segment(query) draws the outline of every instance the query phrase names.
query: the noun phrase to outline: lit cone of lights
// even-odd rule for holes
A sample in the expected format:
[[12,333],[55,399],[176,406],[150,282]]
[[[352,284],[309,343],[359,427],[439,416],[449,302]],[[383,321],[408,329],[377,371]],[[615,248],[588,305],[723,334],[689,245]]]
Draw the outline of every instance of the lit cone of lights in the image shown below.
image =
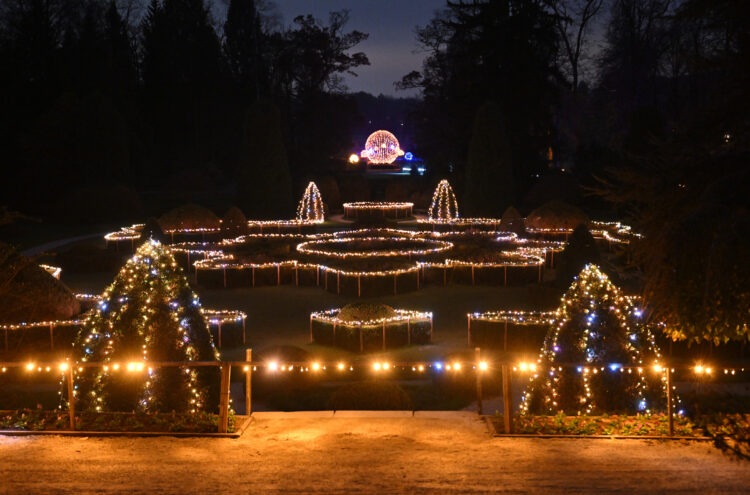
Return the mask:
[[609,279],[596,265],[589,264],[581,271],[563,297],[547,335],[521,405],[521,412],[533,414],[597,414],[605,412],[622,413],[645,413],[661,411],[666,408],[666,376],[662,370],[655,371],[655,364],[660,361],[660,354],[652,333],[642,321],[641,311]]
[[448,221],[459,218],[458,204],[455,195],[451,186],[447,180],[441,180],[434,192],[428,214],[429,220]]
[[315,183],[311,181],[308,185],[298,205],[297,212],[297,219],[302,221],[315,222],[324,222],[325,212],[321,195]]
[[128,261],[103,294],[98,307],[88,318],[74,345],[81,363],[94,362],[103,366],[76,368],[77,399],[83,410],[100,411],[190,412],[213,411],[218,403],[218,371],[216,367],[149,367],[148,362],[219,360],[219,354],[214,345],[198,299],[168,248],[154,239],[143,243]]

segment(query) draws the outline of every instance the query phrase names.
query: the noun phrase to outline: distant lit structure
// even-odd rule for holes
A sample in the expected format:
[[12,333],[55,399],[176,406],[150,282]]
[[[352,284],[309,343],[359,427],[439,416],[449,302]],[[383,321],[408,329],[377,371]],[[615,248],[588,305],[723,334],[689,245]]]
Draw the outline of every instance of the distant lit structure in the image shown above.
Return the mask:
[[400,149],[399,143],[396,137],[388,131],[383,130],[379,130],[369,135],[366,141],[365,148],[360,154],[361,157],[367,159],[370,163],[377,164],[391,164],[400,156],[404,156],[404,151]]

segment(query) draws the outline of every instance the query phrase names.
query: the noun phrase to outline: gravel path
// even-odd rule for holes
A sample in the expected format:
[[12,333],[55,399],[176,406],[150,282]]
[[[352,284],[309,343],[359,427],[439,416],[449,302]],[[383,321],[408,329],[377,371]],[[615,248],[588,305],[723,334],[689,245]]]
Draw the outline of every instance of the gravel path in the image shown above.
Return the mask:
[[729,458],[706,443],[684,443],[631,440],[555,440],[490,438],[484,423],[473,414],[456,412],[412,417],[325,417],[277,413],[262,413],[240,439],[105,438],[33,437],[0,437],[0,493],[247,493],[253,491],[340,493],[506,492],[645,493],[747,493],[750,477],[750,463]]

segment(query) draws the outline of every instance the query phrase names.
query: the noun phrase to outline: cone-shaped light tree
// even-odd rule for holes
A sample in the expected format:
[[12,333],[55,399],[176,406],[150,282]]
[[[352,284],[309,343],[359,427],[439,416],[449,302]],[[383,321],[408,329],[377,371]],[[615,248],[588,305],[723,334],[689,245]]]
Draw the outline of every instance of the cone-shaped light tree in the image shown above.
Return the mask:
[[595,414],[603,412],[646,413],[666,407],[666,377],[662,372],[654,372],[654,365],[659,363],[660,354],[651,331],[642,321],[641,311],[630,298],[625,296],[596,265],[589,264],[585,266],[563,297],[540,353],[536,369],[524,394],[521,409],[522,413],[541,414]]
[[218,399],[218,370],[214,367],[148,367],[149,362],[172,361],[207,361],[219,359],[198,300],[169,249],[158,241],[150,240],[143,243],[129,260],[103,294],[98,307],[87,320],[74,345],[79,354],[80,362],[102,362],[102,367],[84,367],[77,370],[76,382],[77,386],[76,397],[85,410],[106,411],[126,411],[137,410],[151,412],[177,411],[184,412],[213,411]]
[[459,218],[459,212],[456,197],[452,188],[448,181],[444,179],[439,182],[436,188],[433,195],[431,204],[428,211],[429,220],[436,221],[449,221],[453,219]]
[[311,181],[306,188],[302,198],[298,204],[297,213],[297,219],[299,220],[311,222],[324,222],[325,211],[321,195],[316,184]]

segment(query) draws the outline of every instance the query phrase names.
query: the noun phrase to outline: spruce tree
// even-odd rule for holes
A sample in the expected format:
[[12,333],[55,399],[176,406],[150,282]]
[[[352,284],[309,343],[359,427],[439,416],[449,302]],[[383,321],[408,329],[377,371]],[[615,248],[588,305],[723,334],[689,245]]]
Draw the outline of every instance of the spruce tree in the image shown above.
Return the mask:
[[102,367],[83,367],[76,372],[77,398],[85,410],[102,411],[194,412],[214,410],[218,393],[218,370],[213,367],[148,367],[148,362],[177,361],[206,361],[219,359],[198,300],[169,249],[157,241],[149,240],[141,245],[103,294],[98,307],[87,320],[74,345],[80,356],[80,362],[102,363]]
[[466,197],[469,204],[470,214],[474,216],[498,216],[509,205],[513,203],[513,197],[514,185],[510,150],[504,123],[498,106],[493,103],[486,103],[477,111],[469,148],[468,160],[466,168]]
[[245,143],[238,175],[238,204],[252,218],[290,218],[294,211],[290,170],[287,155],[282,136],[280,111],[272,102],[262,101],[255,104],[248,113],[245,129]]
[[535,371],[525,392],[521,409],[523,413],[542,414],[594,414],[604,412],[645,413],[663,408],[666,403],[666,377],[653,371],[654,365],[659,362],[660,354],[651,331],[642,321],[641,310],[613,284],[596,265],[586,265],[563,297],[544,342]]

